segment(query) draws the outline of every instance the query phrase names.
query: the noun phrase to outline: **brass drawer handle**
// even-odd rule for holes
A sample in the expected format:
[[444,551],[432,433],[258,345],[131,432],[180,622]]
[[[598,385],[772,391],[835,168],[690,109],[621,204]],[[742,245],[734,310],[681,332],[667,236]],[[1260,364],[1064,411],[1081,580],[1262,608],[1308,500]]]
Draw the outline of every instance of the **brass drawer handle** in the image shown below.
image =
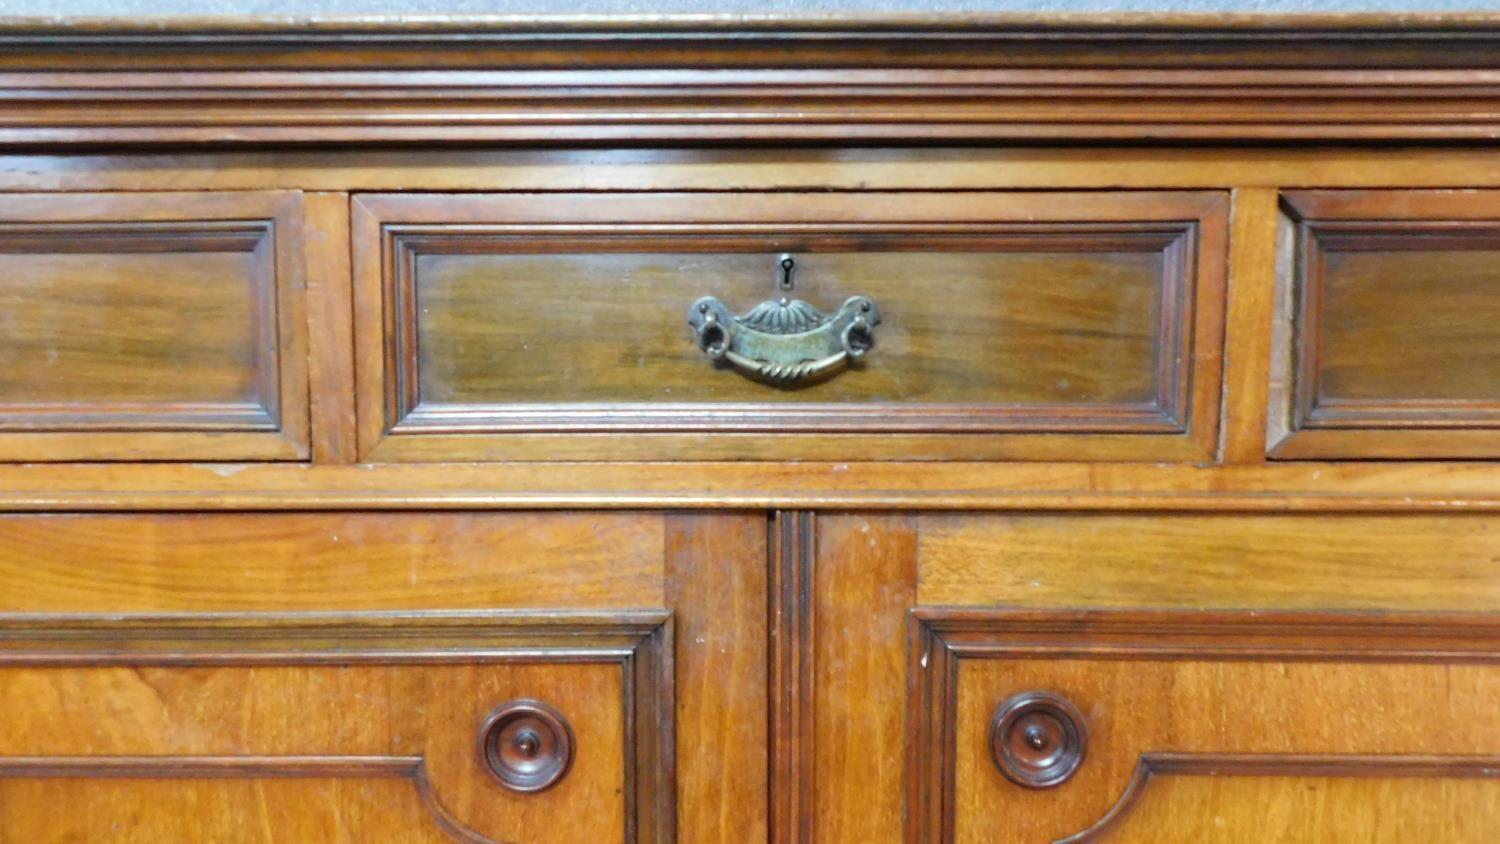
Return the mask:
[[[826,314],[803,300],[784,297],[762,302],[743,315],[735,317],[719,299],[708,295],[693,303],[687,319],[694,330],[699,348],[715,361],[723,360],[747,376],[784,388],[793,388],[815,383],[840,372],[874,346],[874,327],[882,321],[878,306],[869,297],[851,295],[834,314]],[[781,256],[782,290],[791,290],[794,259],[790,256]]]
[[1059,785],[1071,778],[1081,765],[1086,753],[1088,734],[1084,716],[1072,702],[1058,694],[1046,691],[1028,691],[1011,696],[999,706],[992,720],[989,739],[992,757],[997,767],[1011,781],[1029,788],[1047,788]]
[[485,720],[479,732],[479,750],[486,769],[507,789],[521,793],[535,793],[552,787],[566,775],[572,764],[574,740],[572,730],[565,717],[550,705],[536,700],[520,699],[511,701],[497,708]]

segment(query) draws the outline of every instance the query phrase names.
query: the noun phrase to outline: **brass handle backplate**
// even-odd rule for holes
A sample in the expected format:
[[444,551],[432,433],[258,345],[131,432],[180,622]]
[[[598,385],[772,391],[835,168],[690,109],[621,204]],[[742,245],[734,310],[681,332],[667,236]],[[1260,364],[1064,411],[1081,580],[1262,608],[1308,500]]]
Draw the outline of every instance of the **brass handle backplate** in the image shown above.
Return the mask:
[[[688,320],[695,333],[699,348],[715,361],[723,361],[748,376],[784,388],[804,386],[837,374],[874,346],[874,329],[881,319],[879,308],[869,297],[851,295],[834,314],[826,314],[803,300],[784,297],[763,302],[742,315],[734,316],[720,300],[710,295],[699,299],[690,308]],[[781,257],[782,289],[791,290],[792,257]]]

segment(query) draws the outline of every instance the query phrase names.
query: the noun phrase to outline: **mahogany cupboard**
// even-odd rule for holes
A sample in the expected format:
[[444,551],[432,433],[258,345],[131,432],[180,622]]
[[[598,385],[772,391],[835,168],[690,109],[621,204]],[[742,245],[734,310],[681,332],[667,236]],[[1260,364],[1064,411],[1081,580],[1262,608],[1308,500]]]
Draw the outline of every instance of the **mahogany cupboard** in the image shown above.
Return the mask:
[[0,840],[21,842],[1170,842],[1490,842],[1500,838],[1500,277],[1500,18],[786,20],[6,22],[0,37]]

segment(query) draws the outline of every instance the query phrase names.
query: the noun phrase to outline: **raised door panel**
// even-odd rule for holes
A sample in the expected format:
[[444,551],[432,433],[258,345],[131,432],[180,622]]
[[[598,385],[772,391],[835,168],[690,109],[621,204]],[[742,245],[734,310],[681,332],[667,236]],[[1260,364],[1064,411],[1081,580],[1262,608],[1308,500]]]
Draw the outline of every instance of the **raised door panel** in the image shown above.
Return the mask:
[[375,460],[593,458],[1205,459],[1216,443],[1226,201],[1217,193],[1016,194],[958,193],[367,195],[355,199],[354,224],[361,453]]
[[673,840],[671,622],[659,611],[596,615],[477,613],[420,616],[204,617],[7,623],[0,655],[0,839],[44,842],[198,840],[261,842],[289,840],[440,840],[538,842]]
[[[767,518],[762,512],[473,512],[239,512],[6,514],[0,524],[0,840],[161,841],[409,840],[602,841],[738,841],[767,827]],[[576,756],[567,778],[541,793],[513,794],[487,772],[477,746],[481,721],[503,703],[537,699],[555,708],[574,730]]]
[[1283,274],[1270,436],[1273,458],[1463,458],[1500,456],[1500,221],[1500,191],[1308,191],[1285,194],[1285,259],[1291,263]]
[[[1482,513],[859,512],[825,513],[783,534],[812,564],[773,607],[797,671],[781,678],[781,740],[798,749],[780,787],[799,788],[802,827],[815,840],[1046,842],[1088,830],[1117,804],[1135,807],[1111,821],[1110,833],[1130,840],[1255,841],[1247,806],[1281,823],[1271,840],[1344,841],[1340,830],[1368,830],[1372,811],[1411,840],[1487,840],[1500,816],[1455,817],[1469,799],[1500,800],[1494,741],[1473,738],[1496,727],[1491,710],[1500,686],[1500,634],[1489,617],[1500,607],[1496,516]],[[1091,730],[1085,764],[1071,781],[1040,791],[1011,783],[987,757],[989,723],[1003,700],[1030,691],[1061,693],[1073,702]],[[1151,786],[1124,798],[1142,764]],[[1312,805],[1319,794],[1344,802]]]
[[1259,613],[932,610],[917,611],[910,666],[916,678],[912,699],[913,840],[958,842],[1141,841],[1178,842],[1331,841],[1491,841],[1500,833],[1500,726],[1494,701],[1500,693],[1500,630],[1490,618]]
[[294,460],[308,457],[308,400],[300,196],[295,193],[5,195],[0,201],[0,419],[0,460]]

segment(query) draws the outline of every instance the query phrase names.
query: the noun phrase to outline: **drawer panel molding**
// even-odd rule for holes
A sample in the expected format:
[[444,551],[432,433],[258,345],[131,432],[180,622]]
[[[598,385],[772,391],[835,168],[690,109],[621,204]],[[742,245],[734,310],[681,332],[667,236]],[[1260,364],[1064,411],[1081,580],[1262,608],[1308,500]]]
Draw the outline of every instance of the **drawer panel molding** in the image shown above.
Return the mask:
[[[890,193],[358,195],[353,202],[359,440],[363,458],[382,461],[584,459],[1208,459],[1217,447],[1228,196],[1218,192],[1147,191],[1107,193]],[[879,303],[878,348],[858,370],[792,389],[714,374],[681,316],[694,303],[790,298],[779,262],[796,253],[795,296],[809,301]],[[765,365],[797,374],[833,350]]]
[[1282,263],[1268,433],[1272,457],[1283,459],[1330,458],[1500,458],[1500,268],[1500,191],[1370,191],[1296,191],[1283,194]]
[[0,333],[0,460],[301,460],[309,457],[309,409],[301,196],[292,192],[15,195],[0,196],[0,304],[5,326]]

